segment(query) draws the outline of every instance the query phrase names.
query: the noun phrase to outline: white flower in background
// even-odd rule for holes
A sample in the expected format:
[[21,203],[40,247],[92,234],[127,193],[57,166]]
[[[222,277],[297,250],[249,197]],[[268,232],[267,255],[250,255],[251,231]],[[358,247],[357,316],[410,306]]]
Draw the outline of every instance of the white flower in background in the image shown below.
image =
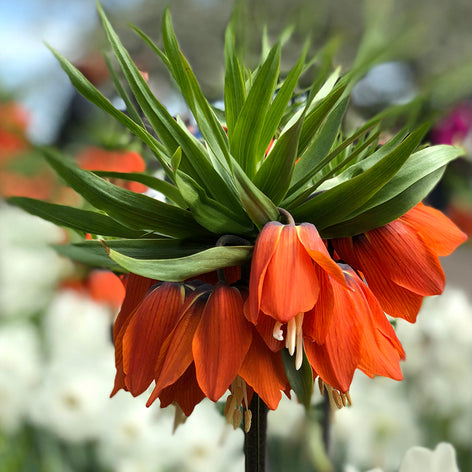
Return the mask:
[[147,408],[121,391],[111,399],[102,419],[102,427],[99,442],[99,452],[104,464],[115,471],[130,472],[153,472],[157,470],[176,470],[183,472],[240,472],[244,468],[243,443],[243,431],[228,431],[225,420],[212,403],[204,401],[196,407],[195,412],[187,420],[184,426],[180,426],[175,433],[172,433],[174,419],[170,409],[161,410],[155,405]]
[[[416,446],[409,449],[405,454],[398,472],[459,472],[456,460],[456,455],[455,450],[451,444],[447,443],[441,443],[436,446],[435,450],[431,450],[424,447]],[[359,472],[356,468],[352,466],[346,466],[343,472]],[[367,470],[367,472],[384,472],[379,468]]]
[[30,402],[30,420],[35,424],[50,431],[63,440],[73,442],[93,440],[97,438],[101,424],[103,412],[107,403],[114,372],[111,366],[114,359],[103,356],[99,359],[93,359],[82,356],[69,356],[52,363],[45,372],[42,383]]
[[344,456],[344,463],[354,464],[358,467],[363,468],[376,464],[389,471],[394,470],[398,467],[399,459],[407,448],[422,442],[422,437],[414,407],[404,394],[402,383],[381,377],[371,379],[361,373],[356,373],[350,392],[353,402],[353,406],[338,412],[333,416],[332,447],[333,455],[340,451]]
[[172,454],[172,438],[171,434],[173,419],[170,410],[160,410],[157,404],[149,408],[123,391],[119,391],[113,398],[108,399],[101,417],[101,423],[98,440],[99,455],[104,465],[114,471],[133,472],[149,472],[168,467],[174,458]]
[[472,396],[467,394],[456,394],[451,396],[451,391],[459,391],[459,387],[472,386],[472,369],[468,360],[472,359],[472,305],[464,292],[449,286],[442,296],[425,300],[424,306],[414,329],[405,322],[399,322],[397,332],[407,353],[407,360],[402,367],[405,378],[404,385],[411,390],[411,399],[416,409],[426,415],[452,420],[452,430],[462,431],[456,439],[469,444],[472,439],[472,430],[469,426],[465,428],[455,425],[455,422],[462,423],[465,417],[472,418]]
[[47,247],[48,244],[59,243],[64,240],[64,231],[56,226],[9,205],[0,203],[0,250],[1,254],[0,273],[0,316],[12,318],[29,316],[38,312],[46,306],[58,281],[63,273],[70,267],[70,262],[61,257],[51,248]]
[[[307,419],[305,410],[302,404],[297,402],[296,396],[292,391],[293,399],[290,399],[283,395],[277,409],[269,412],[268,419],[268,435],[281,436],[286,436],[288,431],[299,431],[308,420]],[[316,390],[313,397],[315,398],[319,394]]]
[[178,457],[180,462],[179,467],[174,469],[184,472],[205,472],[209,471],[216,472],[240,472],[244,467],[243,443],[244,435],[241,428],[234,432],[232,426],[226,424],[225,418],[217,410],[214,404],[205,400],[199,404],[183,426],[178,428],[172,437],[174,457]]
[[459,472],[456,461],[455,451],[452,445],[447,443],[439,443],[434,451],[426,448],[417,446],[412,448],[407,451],[402,461],[399,472]]
[[[72,290],[62,290],[55,295],[44,316],[43,326],[45,337],[45,344],[52,358],[60,358],[73,353],[86,357],[99,359],[103,356],[113,357],[113,347],[111,335],[111,328],[114,314],[108,306],[94,302],[92,299]],[[113,384],[111,382],[110,391]]]
[[25,418],[28,401],[31,397],[31,392],[35,391],[41,375],[42,368],[38,332],[29,322],[13,322],[0,326],[0,430],[13,434],[20,426]]
[[111,312],[103,305],[95,303],[88,298],[69,290],[57,294],[45,315],[44,322],[45,343],[49,357],[49,363],[43,375],[41,384],[30,404],[30,417],[35,424],[48,429],[63,439],[73,442],[96,439],[100,431],[103,414],[109,401],[109,395],[113,384],[114,372],[114,355],[110,335]]

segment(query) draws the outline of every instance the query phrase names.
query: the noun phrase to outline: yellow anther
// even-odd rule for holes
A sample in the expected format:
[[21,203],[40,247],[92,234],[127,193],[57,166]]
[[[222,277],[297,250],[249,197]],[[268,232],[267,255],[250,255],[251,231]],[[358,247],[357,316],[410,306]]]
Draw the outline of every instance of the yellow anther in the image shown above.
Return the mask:
[[245,410],[244,415],[244,430],[247,434],[248,433],[251,427],[252,417],[252,412],[249,410]]
[[224,410],[224,416],[228,416],[226,415],[228,414],[232,399],[233,399],[233,395],[231,394],[227,397]]
[[234,411],[232,421],[234,431],[235,430],[238,428],[241,422],[242,418],[242,413],[240,409],[238,408]]

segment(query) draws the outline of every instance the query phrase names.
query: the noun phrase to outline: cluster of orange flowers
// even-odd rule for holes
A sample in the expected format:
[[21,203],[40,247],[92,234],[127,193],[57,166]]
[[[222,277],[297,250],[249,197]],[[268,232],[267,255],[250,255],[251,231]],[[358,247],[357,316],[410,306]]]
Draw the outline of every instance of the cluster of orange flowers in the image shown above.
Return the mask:
[[117,374],[113,394],[123,387],[135,396],[143,393],[155,382],[147,406],[159,398],[163,407],[175,402],[187,417],[205,396],[216,402],[230,389],[225,413],[236,426],[253,393],[257,393],[270,409],[276,409],[283,392],[289,396],[291,388],[284,369],[281,352],[285,348],[294,356],[296,369],[301,367],[305,356],[322,387],[327,389],[332,401],[339,407],[350,401],[349,390],[355,369],[359,369],[369,376],[379,375],[398,380],[402,378],[399,361],[405,358],[405,353],[385,313],[414,323],[424,296],[441,294],[445,281],[438,257],[449,254],[467,238],[447,217],[435,209],[419,204],[400,218],[384,226],[353,237],[323,241],[314,225],[306,223],[297,225],[287,213],[288,225],[270,221],[263,228],[255,244],[248,281],[240,275],[245,271],[235,268],[184,282],[159,282],[130,273],[127,283],[125,299],[114,326]]

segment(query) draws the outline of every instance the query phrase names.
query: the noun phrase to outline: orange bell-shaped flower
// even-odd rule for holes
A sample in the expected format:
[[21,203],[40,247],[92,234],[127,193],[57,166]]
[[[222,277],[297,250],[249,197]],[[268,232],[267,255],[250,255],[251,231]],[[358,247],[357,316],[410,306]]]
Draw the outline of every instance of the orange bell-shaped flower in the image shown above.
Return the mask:
[[320,290],[320,284],[317,269],[326,272],[344,284],[341,270],[331,258],[315,226],[306,222],[297,226],[293,224],[284,225],[278,222],[270,222],[265,225],[256,241],[251,268],[249,287],[249,297],[245,309],[246,315],[250,321],[256,324],[258,320],[260,312],[271,317],[281,323],[287,323],[298,314],[311,310],[317,302]]
[[392,316],[403,318],[410,322],[415,322],[424,296],[437,295],[443,292],[445,279],[438,257],[448,255],[468,238],[452,221],[439,211],[421,203],[401,217],[384,226],[350,238],[333,239],[332,243],[339,256],[352,267],[362,272],[369,287],[382,306],[383,310]]

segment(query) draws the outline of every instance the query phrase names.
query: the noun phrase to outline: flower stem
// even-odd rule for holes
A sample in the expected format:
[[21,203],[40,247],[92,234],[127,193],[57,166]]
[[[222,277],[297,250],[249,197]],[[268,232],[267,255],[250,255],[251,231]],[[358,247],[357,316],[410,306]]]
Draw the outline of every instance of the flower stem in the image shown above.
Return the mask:
[[280,207],[278,207],[279,214],[283,215],[285,218],[288,224],[295,226],[295,222],[294,219],[290,213],[286,210]]
[[252,423],[249,432],[245,433],[244,449],[245,455],[245,472],[265,472],[266,452],[267,415],[269,409],[256,393],[254,393],[251,401],[249,407],[252,413]]

